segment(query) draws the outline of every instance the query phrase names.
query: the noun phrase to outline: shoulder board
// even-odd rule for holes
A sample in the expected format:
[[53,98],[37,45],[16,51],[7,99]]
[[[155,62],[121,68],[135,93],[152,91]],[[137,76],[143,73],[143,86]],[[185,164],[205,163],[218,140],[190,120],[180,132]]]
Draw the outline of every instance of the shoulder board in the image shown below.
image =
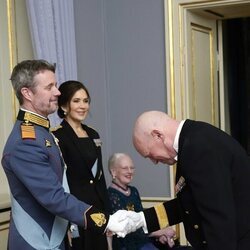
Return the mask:
[[63,127],[60,125],[57,126],[52,128],[50,128],[50,132],[52,132],[56,131],[61,128]]
[[22,139],[36,139],[35,129],[33,124],[29,123],[22,123],[21,126],[21,135]]

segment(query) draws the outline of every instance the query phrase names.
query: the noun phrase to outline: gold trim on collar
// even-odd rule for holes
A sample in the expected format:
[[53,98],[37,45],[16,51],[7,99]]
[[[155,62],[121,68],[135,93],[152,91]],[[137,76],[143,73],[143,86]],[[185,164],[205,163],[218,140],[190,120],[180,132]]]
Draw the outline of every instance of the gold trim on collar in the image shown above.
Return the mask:
[[24,120],[26,120],[38,125],[48,128],[49,128],[50,124],[49,126],[49,121],[46,119],[31,113],[27,112],[25,112],[24,116]]

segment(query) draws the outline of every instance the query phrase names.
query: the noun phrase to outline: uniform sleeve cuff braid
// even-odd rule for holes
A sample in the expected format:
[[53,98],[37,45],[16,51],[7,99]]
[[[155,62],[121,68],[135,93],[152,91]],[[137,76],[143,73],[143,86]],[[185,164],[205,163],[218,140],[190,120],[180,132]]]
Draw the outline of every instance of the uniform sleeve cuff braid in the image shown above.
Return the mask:
[[87,229],[95,231],[100,233],[104,233],[105,230],[109,219],[109,215],[106,213],[92,206],[85,212],[84,216],[85,222],[85,229]]

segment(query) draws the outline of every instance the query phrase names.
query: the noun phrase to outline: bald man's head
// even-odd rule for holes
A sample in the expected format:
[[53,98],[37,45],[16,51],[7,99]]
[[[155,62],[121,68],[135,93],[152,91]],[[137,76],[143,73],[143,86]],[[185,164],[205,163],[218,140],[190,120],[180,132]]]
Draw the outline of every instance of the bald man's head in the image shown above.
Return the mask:
[[151,131],[155,130],[162,130],[162,128],[164,125],[164,124],[166,121],[171,119],[166,113],[159,111],[148,111],[143,113],[136,119],[136,120],[133,132],[133,142],[136,143],[139,139],[139,141],[143,140],[144,141],[150,135]]
[[159,111],[148,111],[141,114],[136,120],[133,132],[133,143],[137,151],[144,157],[149,158],[155,163],[161,162],[169,164],[173,164],[175,160],[171,158],[176,156],[176,152],[174,151],[173,146],[175,134],[179,124],[180,123],[170,117],[166,113]]

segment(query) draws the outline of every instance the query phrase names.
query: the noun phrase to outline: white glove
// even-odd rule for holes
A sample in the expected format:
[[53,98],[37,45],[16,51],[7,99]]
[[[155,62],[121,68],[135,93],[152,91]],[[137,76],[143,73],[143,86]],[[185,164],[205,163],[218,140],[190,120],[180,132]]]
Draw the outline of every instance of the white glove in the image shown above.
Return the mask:
[[118,210],[117,212],[112,215],[110,215],[109,220],[107,225],[106,230],[112,231],[112,232],[117,234],[119,237],[123,237],[124,238],[127,234],[136,230],[136,225],[132,219],[128,216],[128,212],[130,211],[124,210]]
[[137,231],[137,229],[142,227],[144,232],[144,233],[148,233],[147,227],[144,214],[145,213],[141,212],[128,211],[128,215],[130,219],[134,222],[136,229]]

